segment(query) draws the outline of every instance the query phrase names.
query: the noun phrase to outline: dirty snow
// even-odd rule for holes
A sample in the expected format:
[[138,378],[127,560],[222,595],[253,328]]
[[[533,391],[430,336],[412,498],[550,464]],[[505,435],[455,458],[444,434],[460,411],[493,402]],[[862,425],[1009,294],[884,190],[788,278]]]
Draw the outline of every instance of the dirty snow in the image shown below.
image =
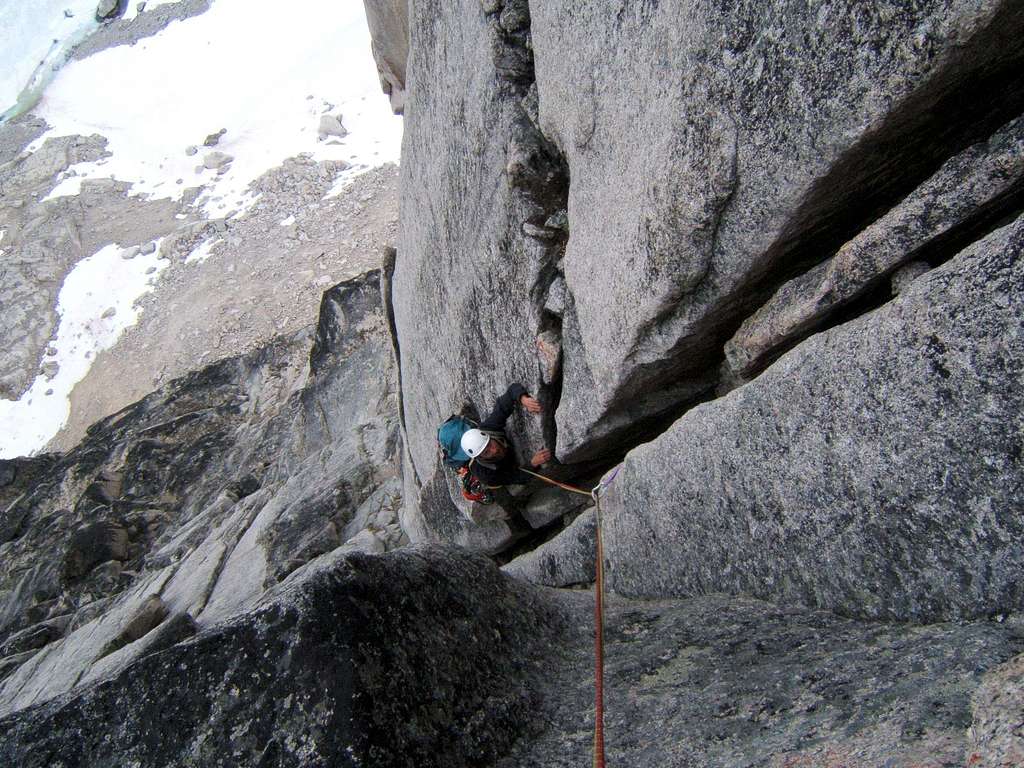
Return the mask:
[[11,458],[35,452],[59,431],[69,415],[69,396],[74,385],[84,377],[97,353],[112,346],[123,331],[138,320],[138,311],[134,305],[138,298],[152,289],[156,278],[168,263],[156,253],[127,260],[122,258],[122,248],[114,243],[78,263],[65,280],[58,298],[59,325],[56,338],[50,345],[57,354],[44,356],[44,363],[55,362],[60,368],[50,381],[42,373],[18,402],[0,399],[0,421],[4,426],[0,439],[0,458]]
[[[245,209],[253,200],[244,194],[249,183],[290,156],[306,151],[318,160],[344,160],[352,165],[344,180],[370,168],[398,161],[402,126],[381,94],[362,3],[351,0],[297,0],[284,12],[269,7],[257,13],[249,0],[216,0],[205,14],[174,22],[158,34],[132,45],[111,48],[65,66],[50,85],[33,112],[54,127],[30,146],[32,151],[50,136],[98,133],[108,138],[111,157],[73,167],[51,195],[76,194],[83,179],[111,177],[134,184],[132,194],[178,199],[186,187],[203,184],[208,187],[198,202],[211,217]],[[318,132],[322,114],[339,116],[349,135],[322,139]],[[225,174],[202,167],[205,155],[216,150],[234,157]],[[226,129],[216,147],[202,146],[207,136]],[[198,147],[196,155],[185,155],[187,146]]]

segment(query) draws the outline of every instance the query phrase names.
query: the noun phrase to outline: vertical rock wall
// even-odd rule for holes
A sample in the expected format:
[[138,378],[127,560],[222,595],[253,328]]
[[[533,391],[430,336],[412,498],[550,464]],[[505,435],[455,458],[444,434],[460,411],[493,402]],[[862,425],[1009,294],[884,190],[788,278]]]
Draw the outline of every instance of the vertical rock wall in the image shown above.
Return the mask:
[[[459,519],[442,487],[434,443],[436,424],[467,401],[482,411],[510,379],[541,390],[557,417],[539,426],[565,463],[611,462],[644,440],[617,483],[621,494],[612,557],[617,588],[649,596],[726,589],[826,606],[860,615],[917,618],[973,614],[1017,606],[1014,494],[1022,472],[1012,454],[1014,427],[991,434],[997,472],[988,483],[965,436],[988,420],[1016,425],[1017,402],[994,395],[1020,386],[1011,358],[981,355],[980,348],[1013,347],[1020,297],[992,278],[971,284],[966,264],[1016,253],[1014,241],[983,241],[1024,209],[1019,120],[1024,107],[1024,8],[1012,2],[827,3],[580,2],[536,1],[412,5],[409,105],[403,160],[403,207],[393,295],[405,398],[407,523],[416,538],[444,538],[487,548],[501,543],[505,532]],[[935,356],[933,338],[979,350],[951,381],[921,363]],[[980,319],[991,306],[1003,301],[1009,313],[972,332],[953,325],[944,340],[933,305]],[[564,174],[566,213],[549,249],[536,246],[558,218],[556,184],[545,168]],[[521,444],[538,438],[537,425],[518,423],[514,435]],[[912,412],[927,413],[936,437],[925,441]],[[888,446],[929,446],[914,461]],[[537,340],[562,364],[545,370]],[[948,491],[952,477],[964,478],[962,493]],[[526,133],[539,152],[520,152]],[[533,169],[533,185],[521,183],[523,167]],[[793,359],[813,373],[794,374]]]
[[[544,311],[559,249],[558,233],[543,226],[564,201],[559,167],[548,156],[529,117],[532,68],[528,46],[528,14],[515,16],[473,0],[454,2],[417,2],[412,4],[409,85],[414,96],[405,113],[400,212],[401,228],[391,294],[398,340],[408,453],[405,467],[406,527],[416,538],[454,540],[472,547],[493,550],[509,540],[509,527],[501,520],[475,524],[456,509],[439,463],[436,428],[450,414],[462,411],[485,417],[495,398],[516,380],[552,405],[542,388],[541,367],[535,348],[537,336],[549,322]],[[542,422],[518,417],[510,425],[525,462],[528,449],[539,447]],[[514,6],[526,14],[525,3],[507,4],[506,11]]]
[[[725,340],[780,281],[825,257],[921,182],[949,156],[1021,112],[1024,96],[1021,79],[1024,12],[1018,3],[965,1],[864,3],[842,0],[821,3],[703,2],[699,0],[635,3],[533,0],[531,8],[541,127],[564,153],[570,170],[569,237],[564,272],[573,310],[566,318],[565,381],[558,415],[559,455],[571,461],[608,448],[637,417],[671,421],[673,407],[712,387]],[[623,408],[634,408],[628,420],[616,417]]]

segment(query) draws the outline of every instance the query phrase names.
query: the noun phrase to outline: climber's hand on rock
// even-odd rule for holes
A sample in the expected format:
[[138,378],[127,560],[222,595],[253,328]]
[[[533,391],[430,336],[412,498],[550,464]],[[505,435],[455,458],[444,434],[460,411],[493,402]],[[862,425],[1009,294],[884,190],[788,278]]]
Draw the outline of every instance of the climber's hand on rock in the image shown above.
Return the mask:
[[524,408],[529,412],[535,414],[539,414],[541,411],[541,406],[538,400],[528,395],[521,395],[520,401]]
[[552,454],[550,450],[545,447],[534,454],[531,460],[531,466],[538,467],[549,462],[552,458]]

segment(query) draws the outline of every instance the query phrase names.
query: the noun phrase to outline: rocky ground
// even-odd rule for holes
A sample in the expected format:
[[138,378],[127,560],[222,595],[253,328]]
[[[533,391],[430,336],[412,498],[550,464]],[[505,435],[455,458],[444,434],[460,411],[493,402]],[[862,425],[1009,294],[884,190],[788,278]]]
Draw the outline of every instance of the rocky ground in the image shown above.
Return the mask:
[[[221,358],[252,351],[279,334],[289,334],[315,323],[322,293],[336,283],[379,265],[383,247],[394,240],[397,227],[397,170],[393,165],[377,169],[356,179],[343,195],[323,200],[332,178],[330,170],[300,157],[269,173],[255,185],[265,196],[251,211],[237,219],[196,223],[169,246],[172,265],[162,272],[156,290],[140,299],[141,322],[127,330],[115,346],[99,355],[87,377],[73,390],[70,422],[49,444],[49,449],[65,450],[76,444],[91,423],[137,400],[162,383]],[[201,263],[187,263],[191,244],[205,237],[215,244]]]
[[[0,318],[6,333],[0,356],[0,397],[18,399],[39,373],[54,366],[51,345],[58,328],[57,297],[64,280],[77,263],[111,242],[129,251],[156,243],[169,264],[153,278],[154,289],[138,301],[142,317],[112,347],[98,354],[87,376],[72,390],[69,421],[46,448],[65,451],[79,442],[89,424],[134,402],[163,383],[216,360],[253,351],[276,336],[314,325],[323,292],[332,285],[379,265],[383,246],[395,242],[397,225],[397,168],[381,165],[339,190],[335,183],[348,166],[341,162],[316,162],[304,156],[293,157],[256,180],[250,189],[259,199],[244,213],[211,220],[194,202],[203,193],[202,177],[178,181],[188,187],[180,200],[133,198],[130,186],[114,180],[83,182],[80,193],[45,199],[60,181],[75,177],[74,164],[105,159],[107,140],[100,135],[51,138],[33,153],[25,149],[48,128],[45,122],[29,114],[0,126]],[[173,22],[209,10],[209,0],[185,0],[105,24],[75,50],[73,59],[81,59],[117,45],[132,45]],[[191,154],[190,143],[209,153],[202,136],[182,138],[182,153]],[[205,143],[217,143],[213,133]]]

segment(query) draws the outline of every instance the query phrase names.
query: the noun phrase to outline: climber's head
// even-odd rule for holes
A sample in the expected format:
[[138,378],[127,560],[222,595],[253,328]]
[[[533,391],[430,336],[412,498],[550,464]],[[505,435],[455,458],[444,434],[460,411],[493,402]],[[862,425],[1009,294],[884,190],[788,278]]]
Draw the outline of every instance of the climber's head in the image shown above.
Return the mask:
[[495,439],[478,429],[470,429],[463,434],[461,440],[461,449],[472,458],[490,459],[501,458],[505,452],[505,446],[500,440]]

